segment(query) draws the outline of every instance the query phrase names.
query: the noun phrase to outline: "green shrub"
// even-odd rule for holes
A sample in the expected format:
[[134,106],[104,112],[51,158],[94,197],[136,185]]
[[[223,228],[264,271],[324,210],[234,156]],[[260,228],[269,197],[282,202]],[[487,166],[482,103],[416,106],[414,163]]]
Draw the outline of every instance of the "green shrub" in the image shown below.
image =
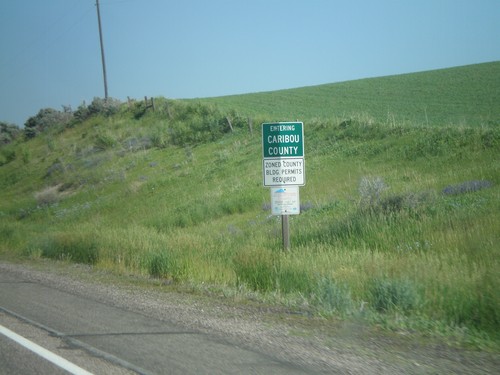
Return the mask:
[[162,149],[162,148],[166,148],[168,144],[168,136],[158,129],[157,131],[150,136],[151,142],[154,147]]
[[488,148],[500,148],[500,127],[498,126],[497,125],[496,129],[488,129],[483,131],[481,135],[481,143],[483,147]]
[[313,300],[316,305],[322,310],[329,313],[349,314],[352,310],[354,305],[348,285],[337,284],[334,280],[324,277],[318,280],[314,293]]
[[72,123],[67,125],[75,125],[75,123],[80,123],[84,121],[93,116],[98,116],[109,117],[119,112],[121,107],[121,103],[119,100],[112,98],[108,98],[106,99],[95,97],[90,105],[86,106],[85,102],[81,104],[73,114],[73,119]]
[[7,122],[0,121],[0,146],[10,143],[16,139],[20,136],[22,132],[20,128],[13,124],[5,123]]
[[40,133],[51,127],[63,127],[67,125],[71,120],[73,116],[71,112],[63,112],[50,108],[46,108],[40,110],[36,115],[31,117],[26,121],[24,129],[26,138],[30,139],[34,137]]
[[0,166],[5,165],[15,160],[16,158],[16,153],[15,149],[9,149],[3,148],[1,149],[0,150]]
[[105,150],[113,147],[118,144],[117,140],[115,138],[111,133],[107,132],[100,132],[96,135],[95,142],[95,148],[101,150]]
[[233,130],[246,126],[246,121],[233,112],[228,115],[224,114],[214,107],[197,103],[185,103],[177,102],[170,111],[173,113],[171,121],[169,121],[169,128],[170,142],[174,145],[182,146],[189,145],[196,145],[220,139],[225,134],[231,131],[231,126]]
[[121,104],[119,100],[112,98],[103,99],[101,98],[95,97],[92,102],[88,107],[88,112],[89,116],[96,115],[101,115],[105,117],[109,117],[115,114],[120,110]]
[[382,279],[377,279],[372,282],[371,293],[371,299],[372,305],[378,312],[386,312],[394,310],[404,312],[408,312],[417,307],[417,292],[413,283],[408,280]]

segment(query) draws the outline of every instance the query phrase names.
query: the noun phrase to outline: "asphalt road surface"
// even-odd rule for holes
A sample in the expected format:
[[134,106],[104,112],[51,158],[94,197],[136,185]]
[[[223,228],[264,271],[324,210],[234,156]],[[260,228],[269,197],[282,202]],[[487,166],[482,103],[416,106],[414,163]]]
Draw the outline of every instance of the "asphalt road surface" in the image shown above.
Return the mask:
[[[135,373],[146,374],[290,374],[315,373],[309,369],[286,363],[265,353],[247,349],[231,342],[163,320],[158,320],[145,315],[47,286],[32,280],[23,279],[20,275],[3,271],[0,275],[0,325],[80,367],[92,373],[117,374]],[[0,374],[61,374],[68,372],[13,341],[4,335],[0,335]]]

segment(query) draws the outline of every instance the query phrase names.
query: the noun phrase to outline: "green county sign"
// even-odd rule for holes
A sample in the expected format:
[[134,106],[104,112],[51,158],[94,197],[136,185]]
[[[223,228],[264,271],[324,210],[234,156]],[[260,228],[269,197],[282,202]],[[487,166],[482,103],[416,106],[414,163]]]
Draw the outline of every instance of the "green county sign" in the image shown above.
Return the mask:
[[304,157],[303,138],[304,140],[303,126],[303,122],[283,122],[279,123],[266,123],[262,124],[263,144],[263,158],[300,157]]
[[279,123],[266,123],[262,124],[263,146],[263,174],[264,186],[286,186],[288,185],[301,186],[305,185],[304,153],[304,143],[303,122],[281,122]]

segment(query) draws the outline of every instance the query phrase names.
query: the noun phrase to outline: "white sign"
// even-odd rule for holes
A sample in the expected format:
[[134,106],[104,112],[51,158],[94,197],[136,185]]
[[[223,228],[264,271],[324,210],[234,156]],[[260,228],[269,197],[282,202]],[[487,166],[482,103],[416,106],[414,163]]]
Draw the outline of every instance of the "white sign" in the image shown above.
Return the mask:
[[263,168],[264,186],[301,186],[305,185],[305,177],[304,158],[279,158],[275,159],[263,159]]
[[272,215],[291,215],[300,214],[299,186],[283,186],[281,187],[271,187],[271,199]]

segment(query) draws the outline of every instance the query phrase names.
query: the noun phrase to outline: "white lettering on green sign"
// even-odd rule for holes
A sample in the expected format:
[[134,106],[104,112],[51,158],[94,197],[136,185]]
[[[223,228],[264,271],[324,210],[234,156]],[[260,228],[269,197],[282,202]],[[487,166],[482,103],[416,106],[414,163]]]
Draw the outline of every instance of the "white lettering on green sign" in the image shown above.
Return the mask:
[[277,156],[293,156],[297,155],[297,153],[298,147],[294,147],[290,146],[286,147],[281,147],[278,146],[274,147],[269,147],[267,151],[267,152],[270,157]]
[[269,144],[274,143],[300,143],[300,136],[298,135],[292,134],[290,135],[286,134],[284,135],[269,135],[268,138],[268,142]]
[[264,158],[293,157],[304,157],[303,134],[303,123],[298,122],[296,123],[271,123],[263,124],[263,154]]

